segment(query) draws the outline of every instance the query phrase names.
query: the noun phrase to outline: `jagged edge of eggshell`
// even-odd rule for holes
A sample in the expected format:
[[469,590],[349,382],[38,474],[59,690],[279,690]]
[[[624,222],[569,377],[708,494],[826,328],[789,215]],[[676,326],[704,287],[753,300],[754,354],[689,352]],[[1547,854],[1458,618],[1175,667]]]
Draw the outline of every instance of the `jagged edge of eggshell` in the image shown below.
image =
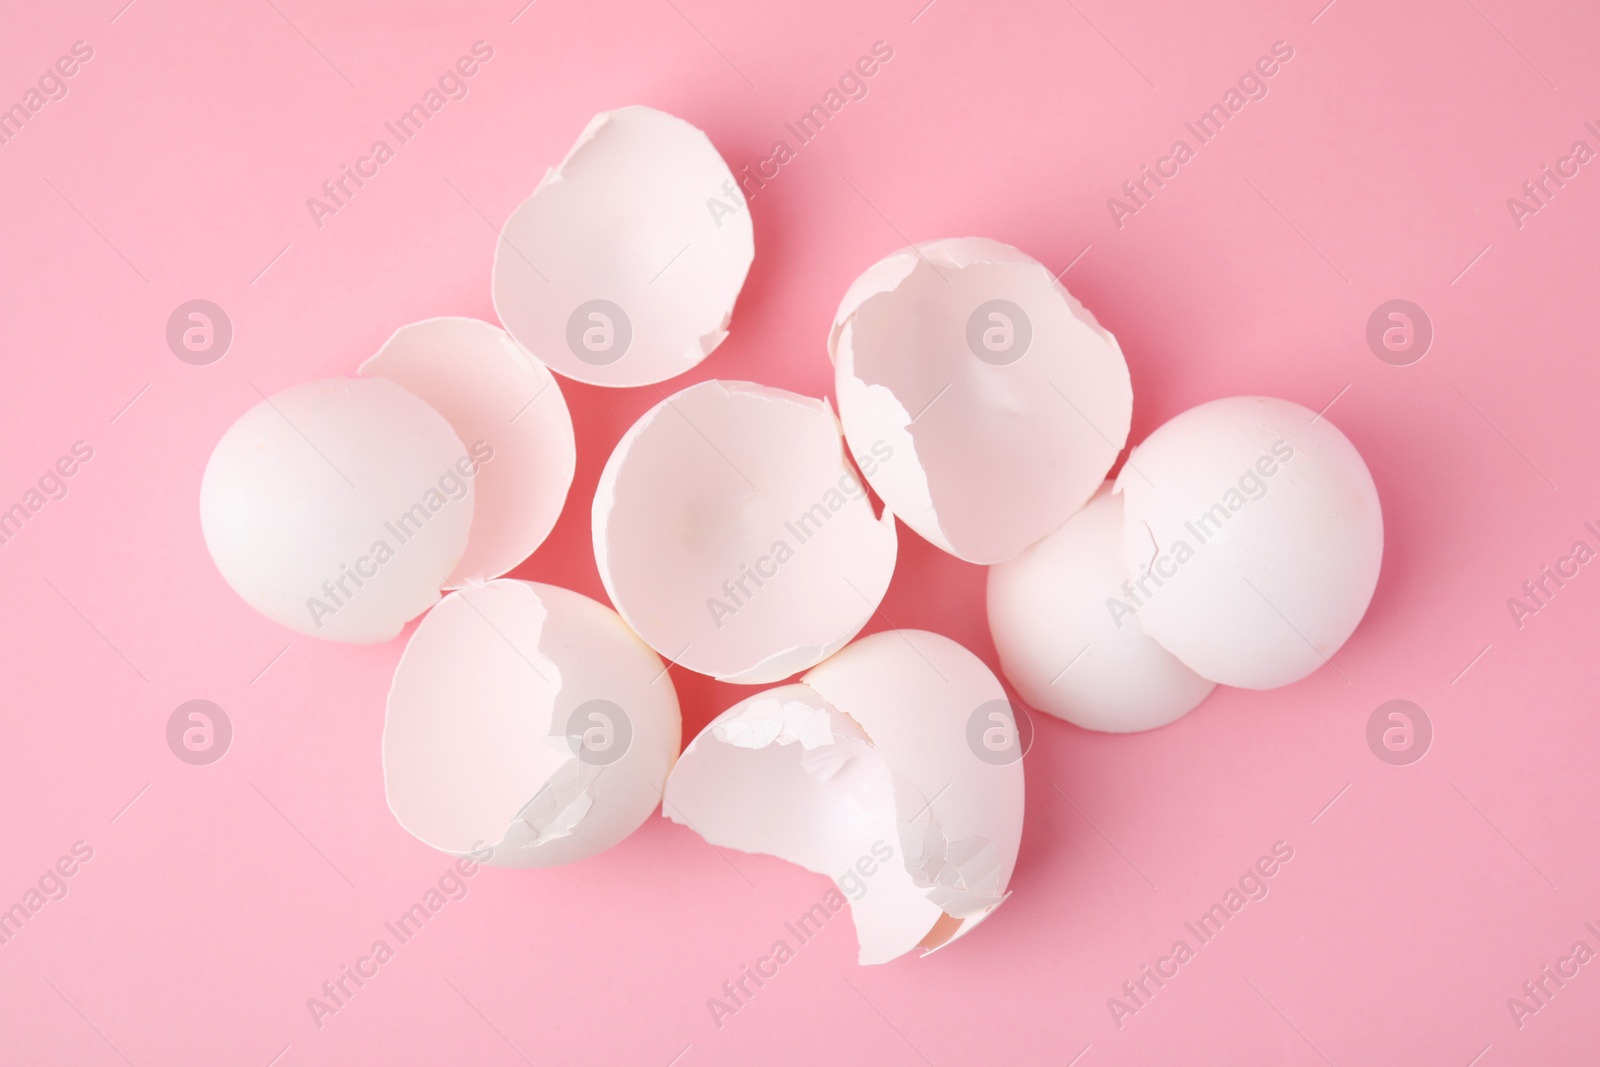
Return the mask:
[[[896,854],[901,856],[904,874],[908,877],[907,904],[932,908],[928,929],[896,951],[879,957],[869,953],[869,938],[862,934],[872,912],[862,913],[830,871],[813,868],[794,858],[794,850],[772,841],[769,848],[747,849],[749,842],[737,843],[703,831],[672,800],[673,779],[670,775],[662,804],[662,816],[687,827],[716,848],[731,848],[757,855],[766,855],[827,877],[849,904],[852,924],[857,936],[859,965],[885,964],[923,946],[948,915],[927,899],[928,890],[918,887],[900,849],[899,829],[903,816],[898,799],[901,790],[896,789],[883,816],[883,832],[896,842]],[[797,681],[752,695],[720,713],[689,743],[673,769],[673,776],[692,773],[687,769],[697,766],[694,756],[702,742],[725,746],[735,758],[739,749],[751,751],[802,743],[799,738],[778,736],[757,745],[742,745],[718,736],[718,731],[737,712],[741,718],[756,710],[762,698],[779,699],[772,695],[782,690],[802,688],[831,716],[836,716],[860,734],[859,740],[872,750],[893,782],[897,775],[857,721],[822,698],[815,690]],[[826,746],[833,746],[850,736],[833,730]],[[727,803],[738,803],[740,798],[729,795]],[[877,887],[875,891],[882,893],[887,887]]]
[[[701,362],[727,338],[734,308],[748,278],[748,273],[754,258],[754,238],[748,200],[727,162],[705,131],[676,115],[643,105],[629,105],[594,114],[558,164],[549,168],[531,193],[514,207],[507,217],[508,222],[547,187],[566,180],[565,173],[567,166],[610,125],[618,113],[633,108],[654,111],[678,122],[703,140],[727,171],[738,198],[739,213],[750,232],[750,253],[744,265],[742,276],[716,327],[697,335],[690,347],[698,350],[699,358],[690,361],[692,366]],[[494,278],[494,264],[498,257],[500,244],[506,240],[503,233],[497,240],[494,254],[491,258],[490,292],[492,301],[496,288]],[[587,384],[610,388],[628,388],[634,386],[583,380]],[[544,365],[534,353],[528,352],[529,358]],[[562,372],[546,367],[559,376]],[[725,189],[719,186],[719,193],[725,193]]]
[[[933,650],[918,645],[930,639],[934,647],[945,646],[959,657],[965,657],[985,675],[997,699],[1006,699],[1003,683],[986,664],[962,644],[944,635],[925,630],[901,629],[875,633],[863,641],[885,642],[896,636],[906,643],[918,657],[926,661]],[[944,836],[944,828],[933,815],[932,801],[907,769],[899,767],[885,755],[896,782],[896,805],[898,814],[902,795],[909,803],[921,801],[912,819],[898,821],[901,827],[930,826]],[[825,703],[853,721],[877,748],[879,744],[869,723],[878,716],[877,708],[862,707],[854,711],[842,706],[812,680],[818,672],[828,673],[831,657],[802,676],[800,683],[812,688]],[[936,948],[952,939],[974,920],[985,918],[1008,897],[1009,875],[991,895],[968,889],[962,892],[975,900],[984,898],[990,902],[959,914],[944,908],[945,914],[962,925],[952,935],[929,947]],[[1023,806],[1018,813],[1017,839],[1020,846],[1021,820],[1025,814],[1025,792],[1022,798]],[[939,891],[941,886],[928,886],[929,894]],[[1015,852],[1011,856],[1011,875],[1015,869]],[[929,665],[936,674],[943,675],[929,660]],[[984,838],[988,843],[998,844],[995,838]],[[1020,775],[1022,768],[1019,760],[1015,765]]]
[[[884,421],[887,433],[894,435],[889,447],[908,453],[912,467],[921,476],[914,479],[918,504],[913,508],[902,507],[902,515],[915,514],[925,523],[926,539],[948,553],[962,559],[940,521],[933,503],[928,474],[920,460],[910,428],[912,417],[898,397],[885,385],[868,383],[854,373],[854,352],[850,342],[854,315],[869,298],[896,290],[909,278],[919,261],[956,270],[978,264],[1004,264],[1034,267],[1048,275],[1048,270],[1037,260],[1013,246],[987,237],[944,238],[904,248],[874,263],[853,282],[842,299],[829,333],[828,354],[836,369],[836,390],[842,396],[848,389],[890,417]],[[1115,336],[1099,324],[1092,312],[1067,290],[1056,275],[1051,278],[1052,288],[1062,297],[1071,312],[1103,338],[1116,354],[1131,387],[1126,358]],[[1122,427],[1122,436],[1125,442],[1129,428]]]
[[[384,734],[389,729],[392,704],[399,691],[401,678],[410,660],[421,654],[418,641],[431,621],[435,626],[451,624],[441,612],[458,598],[477,613],[467,596],[468,591],[479,591],[492,587],[515,588],[533,601],[539,612],[538,628],[532,653],[539,661],[533,668],[551,679],[551,696],[544,724],[532,733],[542,739],[552,736],[555,699],[563,683],[560,668],[542,651],[549,612],[531,583],[512,579],[499,579],[493,582],[478,584],[449,593],[425,616],[403,650],[392,677],[385,703]],[[447,854],[471,858],[488,866],[519,866],[495,855],[508,847],[508,842],[525,812],[556,782],[571,771],[572,765],[581,763],[575,754],[555,765],[547,775],[533,786],[527,800],[518,803],[506,817],[505,826],[493,843],[482,841],[462,851],[439,848],[412,828],[395,808],[390,792],[390,766],[387,745],[380,739],[380,758],[384,778],[386,803],[397,823],[417,840]],[[568,829],[569,833],[582,821],[581,816]],[[589,774],[585,789],[598,774]],[[491,850],[488,857],[481,855],[484,848]]]

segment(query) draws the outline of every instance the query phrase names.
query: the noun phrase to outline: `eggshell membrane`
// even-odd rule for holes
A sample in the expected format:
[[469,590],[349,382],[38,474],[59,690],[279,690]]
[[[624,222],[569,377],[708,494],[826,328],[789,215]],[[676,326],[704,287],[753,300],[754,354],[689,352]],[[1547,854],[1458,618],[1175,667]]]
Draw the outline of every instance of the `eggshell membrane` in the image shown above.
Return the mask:
[[[851,447],[860,453],[883,441],[893,453],[868,479],[895,514],[931,543],[969,562],[991,563],[1010,558],[1055,529],[1089,499],[1127,441],[1133,394],[1127,366],[1115,339],[1042,265],[1013,247],[980,237],[937,241],[902,250],[869,268],[847,291],[830,335],[841,418]],[[968,342],[968,321],[988,300],[1008,300],[1022,309],[1031,327],[1031,341],[1020,357],[1002,366],[979,358]]]
[[[681,719],[675,691],[663,664],[610,609],[575,592],[544,584],[503,579],[449,594],[419,625],[397,667],[389,695],[383,737],[384,789],[391,809],[403,828],[434,848],[500,866],[548,867],[583,859],[610,848],[634,831],[654,809],[681,742]],[[632,735],[620,757],[601,766],[581,759],[566,733],[574,710],[595,700],[611,701],[625,716]]]
[[[562,375],[601,386],[634,386],[664,381],[695,366],[725,338],[734,305],[754,256],[753,231],[748,206],[730,169],[703,132],[683,120],[651,108],[634,106],[595,115],[567,156],[510,217],[496,246],[492,284],[494,307],[509,333],[536,357]],[[569,323],[583,304],[604,299],[624,310],[632,339],[616,356],[609,350],[584,357],[569,342]]]
[[220,439],[206,467],[200,493],[201,524],[207,546],[223,577],[252,607],[292,630],[332,640],[372,643],[393,639],[406,622],[439,601],[441,586],[464,553],[475,510],[471,482],[452,500],[440,483],[468,453],[448,422],[429,405],[390,380],[337,378],[302,384],[263,400],[244,413]]
[[1292,683],[1322,666],[1355,630],[1373,594],[1381,565],[1383,534],[1381,509],[1373,479],[1357,450],[1331,422],[1290,401],[1260,397],[1232,397],[1203,404],[1169,420],[1133,451],[1114,488],[1125,498],[1124,551],[1129,570],[1139,576],[1154,568],[1150,595],[1132,604],[1143,630],[1200,675],[1226,685],[1264,689]]
[[859,640],[814,669],[798,683],[766,691],[723,712],[692,742],[669,780],[663,814],[690,827],[714,845],[776,856],[833,878],[847,900],[854,895],[842,879],[864,856],[874,860],[864,893],[850,902],[862,964],[886,962],[918,947],[931,951],[972,929],[1003,901],[1020,840],[1023,806],[1022,763],[999,766],[980,760],[968,746],[968,721],[978,708],[1006,697],[999,683],[981,662],[954,641],[923,631],[888,631]]
[[1144,632],[1137,617],[1110,610],[1111,599],[1125,597],[1124,583],[1132,577],[1124,558],[1122,497],[1113,494],[1107,481],[1085,507],[1054,532],[1013,559],[995,565],[988,571],[987,606],[990,628],[1005,676],[1029,705],[1089,730],[1124,732],[1152,729],[1176,720],[1202,702],[1216,685],[1196,674]]
[[473,475],[476,503],[470,536],[463,557],[447,581],[451,589],[500,577],[532,554],[547,537],[560,515],[574,475],[576,452],[572,421],[565,400],[553,376],[498,327],[474,318],[440,317],[403,326],[359,370],[364,375],[390,379],[427,402],[447,419],[461,440],[473,448],[485,445],[493,454]]
[[823,401],[751,383],[711,380],[685,389],[652,408],[625,434],[608,461],[597,486],[592,513],[595,552],[601,578],[617,610],[652,648],[685,667],[732,683],[753,684],[777,681],[816,664],[851,640],[875,612],[892,576],[898,546],[892,514],[878,516],[846,457],[837,421]]

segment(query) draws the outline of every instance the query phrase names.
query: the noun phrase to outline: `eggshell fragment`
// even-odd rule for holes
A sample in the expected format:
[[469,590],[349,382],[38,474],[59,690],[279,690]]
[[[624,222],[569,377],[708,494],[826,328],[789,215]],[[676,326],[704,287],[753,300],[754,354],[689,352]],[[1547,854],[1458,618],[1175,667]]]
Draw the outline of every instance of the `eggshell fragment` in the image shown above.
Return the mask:
[[840,897],[850,903],[862,964],[886,962],[920,946],[930,952],[970,930],[1003,901],[1016,858],[1024,812],[1021,754],[1007,760],[984,759],[974,741],[974,723],[1005,703],[1004,689],[979,659],[951,640],[925,631],[901,630],[865,637],[812,670],[799,683],[767,690],[723,712],[689,744],[668,782],[662,814],[693,829],[713,845],[772,855],[833,878],[838,892],[818,906],[837,911]]
[[508,219],[496,247],[492,285],[495,310],[511,336],[552,369],[574,379],[602,386],[634,386],[664,381],[696,365],[725,338],[734,305],[753,258],[753,230],[748,206],[730,169],[703,132],[683,120],[651,108],[634,106],[595,115],[567,156]]
[[472,457],[443,416],[399,385],[385,379],[330,379],[296,386],[263,400],[240,417],[218,442],[203,476],[200,498],[201,523],[208,549],[225,579],[253,608],[296,631],[333,640],[370,643],[390,640],[411,619],[439,600],[441,586],[463,555],[474,516]]
[[553,867],[595,855],[627,837],[654,809],[681,742],[681,718],[674,688],[663,664],[610,609],[575,592],[544,584],[502,579],[450,594],[419,624],[398,665],[389,695],[383,738],[385,788],[390,808],[405,829],[435,849],[459,855],[472,854],[493,866]]
[[1170,420],[1132,451],[1114,489],[1125,497],[1124,552],[1136,580],[1119,613],[1136,618],[1147,633],[1201,676],[1226,685],[1264,689],[1295,682],[1324,664],[1354,631],[1375,592],[1384,542],[1381,511],[1374,481],[1356,448],[1327,420],[1292,402],[1264,397],[1233,397],[1202,404]]
[[472,530],[464,554],[447,583],[453,588],[498,578],[526,559],[548,536],[561,512],[573,478],[576,454],[573,428],[567,405],[553,376],[496,326],[474,318],[440,317],[403,326],[359,370],[364,375],[391,379],[441,412],[478,460]]
[[837,421],[823,401],[751,383],[711,380],[685,389],[652,408],[623,436],[603,470],[593,504],[593,537],[599,573],[615,607],[648,644],[675,662],[725,681],[750,684],[777,681],[819,663],[858,633],[878,606],[892,576],[898,546],[892,514],[878,516],[846,457]]
[[988,572],[987,601],[989,624],[1005,676],[1029,705],[1087,729],[1114,732],[1146,730],[1172,722],[1197,706],[1215,688],[1144,633],[1137,617],[1127,616],[1115,607],[1131,588],[1131,574],[1124,559],[1122,498],[1112,493],[1109,481],[1064,526],[1011,560],[994,565]]
[[980,237],[934,241],[895,253],[867,270],[847,291],[829,336],[845,436],[858,454],[882,441],[892,455],[867,480],[895,513],[929,542],[969,562],[992,563],[1010,558],[1057,528],[1095,492],[1127,439],[1133,398],[1128,370],[1117,342],[1044,266],[1013,247]]

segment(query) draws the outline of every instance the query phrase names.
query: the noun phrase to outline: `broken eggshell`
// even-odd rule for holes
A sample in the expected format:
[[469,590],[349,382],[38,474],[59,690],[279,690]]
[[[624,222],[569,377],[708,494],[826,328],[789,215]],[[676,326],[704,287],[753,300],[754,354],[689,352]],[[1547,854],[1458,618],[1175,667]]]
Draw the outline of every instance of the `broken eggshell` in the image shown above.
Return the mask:
[[225,431],[208,462],[200,490],[201,524],[207,547],[226,581],[252,607],[290,629],[331,640],[374,643],[393,639],[405,623],[439,601],[441,587],[465,552],[474,515],[474,474],[478,461],[441,414],[401,386],[385,379],[339,378],[302,384],[261,400]]
[[1062,527],[1016,557],[988,569],[987,616],[1004,675],[1029,705],[1087,729],[1111,732],[1145,731],[1172,722],[1197,706],[1215,688],[1143,632],[1137,617],[1121,613],[1114,605],[1131,592],[1131,574],[1124,559],[1122,498],[1112,493],[1109,481]]
[[544,542],[560,515],[574,475],[576,452],[572,421],[561,391],[552,374],[495,325],[471,318],[440,317],[403,326],[360,369],[361,375],[390,379],[425,401],[446,418],[462,441],[470,442],[480,461],[475,477],[475,506],[468,545],[446,584],[453,588],[498,578],[517,566]]
[[847,291],[830,334],[841,420],[854,449],[883,440],[893,452],[867,479],[890,508],[929,542],[971,563],[1004,561],[1056,529],[1094,494],[1126,440],[1133,406],[1129,371],[1117,342],[1044,266],[1013,247],[980,237],[934,241],[897,252],[867,270]]
[[649,645],[676,663],[724,681],[751,685],[777,681],[824,660],[858,633],[876,609],[892,577],[898,545],[892,514],[878,515],[847,457],[837,421],[824,401],[752,383],[712,380],[679,391],[649,410],[622,438],[602,471],[593,504],[593,540],[598,570],[614,606]]
[[1310,674],[1335,654],[1360,621],[1376,588],[1383,548],[1382,512],[1373,479],[1356,448],[1330,421],[1290,401],[1261,397],[1233,397],[1204,403],[1169,420],[1132,451],[1114,487],[1124,500],[1124,553],[1137,587],[1121,598],[1118,614],[1136,618],[1146,633],[1202,677],[1227,685],[1259,689],[1286,685]]
[[626,838],[654,810],[681,743],[681,719],[674,687],[663,664],[608,607],[572,591],[538,583],[501,579],[450,594],[421,621],[401,657],[389,694],[382,742],[385,789],[390,808],[404,829],[435,849],[501,866],[545,868],[593,856]]
[[638,386],[663,381],[694,367],[726,337],[731,314],[753,258],[753,229],[748,206],[732,173],[705,133],[680,118],[646,107],[634,106],[595,115],[564,159],[509,218],[496,245],[492,283],[493,306],[512,337],[553,370],[576,380],[603,386]]
[[772,855],[834,879],[840,896],[850,903],[862,964],[884,963],[918,947],[931,951],[970,931],[1004,900],[1020,842],[1024,796],[1020,748],[998,758],[975,738],[1011,710],[999,681],[971,652],[947,638],[923,630],[884,631],[855,642],[792,684],[761,692],[720,714],[689,744],[668,781],[662,813],[719,847]]

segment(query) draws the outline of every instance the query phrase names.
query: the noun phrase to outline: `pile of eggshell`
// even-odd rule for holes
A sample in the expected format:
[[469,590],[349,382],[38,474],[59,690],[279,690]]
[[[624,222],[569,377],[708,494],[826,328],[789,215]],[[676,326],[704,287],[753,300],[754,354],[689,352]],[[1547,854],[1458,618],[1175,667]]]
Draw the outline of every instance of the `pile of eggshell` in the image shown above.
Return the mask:
[[[988,616],[1004,674],[1028,705],[1094,731],[1146,730],[1180,718],[1219,684],[1266,689],[1304,678],[1338,650],[1362,617],[1378,579],[1383,533],[1375,485],[1354,446],[1325,419],[1287,401],[1247,396],[1216,400],[1176,416],[1131,450],[1115,482],[1104,480],[1127,442],[1133,401],[1119,344],[1043,265],[1014,248],[981,237],[938,241],[899,251],[867,269],[846,292],[829,337],[838,405],[749,382],[711,379],[666,396],[623,435],[605,466],[592,503],[593,552],[614,610],[568,589],[501,577],[538,549],[562,511],[576,465],[572,421],[553,372],[604,387],[650,386],[691,369],[722,341],[754,253],[750,214],[729,169],[701,130],[658,110],[635,106],[599,115],[505,225],[495,253],[491,294],[503,325],[440,317],[402,327],[354,376],[293,387],[248,410],[218,442],[200,489],[203,535],[224,578],[253,607],[289,628],[335,641],[385,642],[426,611],[402,654],[388,699],[382,751],[388,803],[401,826],[434,848],[509,866],[553,866],[594,855],[627,837],[657,807],[716,846],[774,855],[868,892],[851,902],[863,964],[938,947],[970,930],[1004,900],[1021,838],[1023,786],[1015,713],[1000,682],[971,651],[930,631],[890,630],[851,643],[885,596],[897,560],[896,516],[933,546],[989,569]],[[662,658],[729,683],[768,687],[722,712],[682,752],[679,704]]]

